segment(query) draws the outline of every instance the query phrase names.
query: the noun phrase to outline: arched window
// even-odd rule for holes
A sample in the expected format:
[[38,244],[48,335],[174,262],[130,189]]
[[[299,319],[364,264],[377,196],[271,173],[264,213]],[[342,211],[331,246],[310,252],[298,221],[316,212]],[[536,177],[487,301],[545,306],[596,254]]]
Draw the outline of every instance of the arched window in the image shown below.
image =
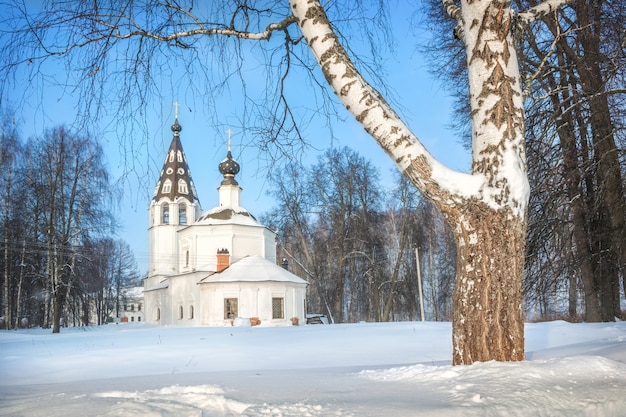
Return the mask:
[[179,305],[179,319],[183,319],[184,311],[182,304],[180,307]]
[[160,308],[157,308],[156,313],[156,320],[159,321],[160,319]]
[[179,207],[179,224],[187,224],[186,205],[184,204],[180,204]]
[[171,187],[172,185],[171,180],[167,179],[166,179],[163,184],[162,189],[162,193],[166,194],[171,192]]
[[162,205],[162,224],[169,224],[169,205],[166,203]]
[[185,256],[185,267],[189,267],[189,250],[187,250]]
[[194,317],[194,309],[193,305],[190,305],[189,308],[189,319],[193,319]]
[[182,194],[188,194],[188,186],[185,180],[181,179],[179,179],[178,184],[178,192]]

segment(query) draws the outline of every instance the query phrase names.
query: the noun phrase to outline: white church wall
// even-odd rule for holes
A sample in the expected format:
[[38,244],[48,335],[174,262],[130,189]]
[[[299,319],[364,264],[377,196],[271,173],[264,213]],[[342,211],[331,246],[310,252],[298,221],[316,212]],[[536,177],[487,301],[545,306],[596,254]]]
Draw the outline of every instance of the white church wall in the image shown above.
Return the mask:
[[264,241],[264,252],[262,255],[271,262],[276,263],[276,234],[272,231],[264,227],[263,233]]
[[181,275],[170,278],[169,282],[168,295],[172,302],[170,306],[171,310],[171,316],[173,320],[167,324],[187,326],[201,325],[201,320],[198,314],[200,307],[200,293],[197,283],[198,277],[192,274],[190,275]]
[[239,230],[237,234],[233,238],[233,249],[231,253],[231,263],[234,263],[248,256],[264,256],[265,253],[264,246],[265,241],[261,230],[256,230],[252,231],[246,230]]
[[172,274],[177,272],[177,263],[176,261],[178,256],[177,243],[178,238],[176,234],[176,228],[169,226],[153,226],[148,230],[151,235],[150,244],[150,272],[153,274]]
[[[231,256],[231,264],[248,256],[262,256],[275,262],[275,234],[262,226],[256,226],[232,224],[221,224],[219,225],[194,225],[179,231],[179,244],[181,249],[178,258],[179,270],[188,272],[194,270],[215,271],[217,266],[216,261],[217,250],[228,249]],[[189,258],[187,261],[187,251],[189,251]]]
[[[202,324],[213,326],[232,326],[232,319],[224,318],[224,299],[237,299],[238,309],[236,316],[246,318],[259,318],[262,326],[289,326],[293,324],[292,317],[298,318],[299,324],[305,324],[304,299],[304,286],[277,282],[234,282],[232,283],[219,283],[203,284],[200,296],[203,301],[203,306],[208,307],[203,313]],[[272,298],[278,298],[283,300],[283,318],[273,318]]]
[[159,325],[165,323],[169,323],[170,320],[169,315],[169,307],[168,298],[166,295],[166,289],[160,289],[158,290],[144,291],[144,298],[145,312],[144,319],[147,323]]

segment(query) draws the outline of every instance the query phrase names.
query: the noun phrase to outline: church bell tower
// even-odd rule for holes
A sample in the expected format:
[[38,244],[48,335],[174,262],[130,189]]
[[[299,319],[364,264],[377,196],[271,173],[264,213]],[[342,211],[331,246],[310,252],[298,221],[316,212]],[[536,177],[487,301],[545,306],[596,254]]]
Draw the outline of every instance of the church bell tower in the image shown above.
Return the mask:
[[197,194],[189,169],[186,156],[183,150],[180,135],[182,128],[178,120],[178,110],[176,110],[176,118],[174,123],[171,127],[173,137],[160,174],[149,209],[149,276],[158,275],[166,276],[178,273],[178,256],[177,231],[195,222],[201,213],[201,209]]

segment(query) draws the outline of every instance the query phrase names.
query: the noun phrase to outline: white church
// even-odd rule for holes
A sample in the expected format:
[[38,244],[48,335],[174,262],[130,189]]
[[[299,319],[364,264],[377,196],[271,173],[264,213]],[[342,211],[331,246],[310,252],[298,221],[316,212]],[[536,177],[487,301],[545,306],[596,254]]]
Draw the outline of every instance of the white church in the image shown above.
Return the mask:
[[149,270],[144,282],[144,321],[160,325],[201,326],[229,326],[243,323],[264,326],[287,326],[305,323],[305,301],[307,282],[276,264],[276,237],[274,232],[262,225],[246,210],[240,206],[240,194],[242,190],[235,178],[241,167],[233,158],[229,147],[227,155],[218,168],[224,179],[218,187],[219,205],[206,212],[202,211],[181,142],[180,133],[182,129],[177,117],[172,127],[173,137],[149,209]]

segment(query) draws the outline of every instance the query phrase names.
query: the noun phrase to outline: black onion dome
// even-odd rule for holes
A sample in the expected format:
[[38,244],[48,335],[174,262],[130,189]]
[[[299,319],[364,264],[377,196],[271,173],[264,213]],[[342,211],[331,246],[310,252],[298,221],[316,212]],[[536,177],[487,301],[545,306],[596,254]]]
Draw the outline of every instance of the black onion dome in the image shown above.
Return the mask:
[[240,165],[237,161],[233,159],[231,152],[229,150],[226,157],[219,165],[219,169],[220,173],[224,176],[224,180],[222,181],[222,185],[238,185],[237,181],[235,180],[234,176],[239,173],[240,169]]
[[171,129],[174,133],[175,136],[178,136],[182,130],[182,126],[179,124],[178,119],[179,118],[176,118],[174,123],[171,127]]

